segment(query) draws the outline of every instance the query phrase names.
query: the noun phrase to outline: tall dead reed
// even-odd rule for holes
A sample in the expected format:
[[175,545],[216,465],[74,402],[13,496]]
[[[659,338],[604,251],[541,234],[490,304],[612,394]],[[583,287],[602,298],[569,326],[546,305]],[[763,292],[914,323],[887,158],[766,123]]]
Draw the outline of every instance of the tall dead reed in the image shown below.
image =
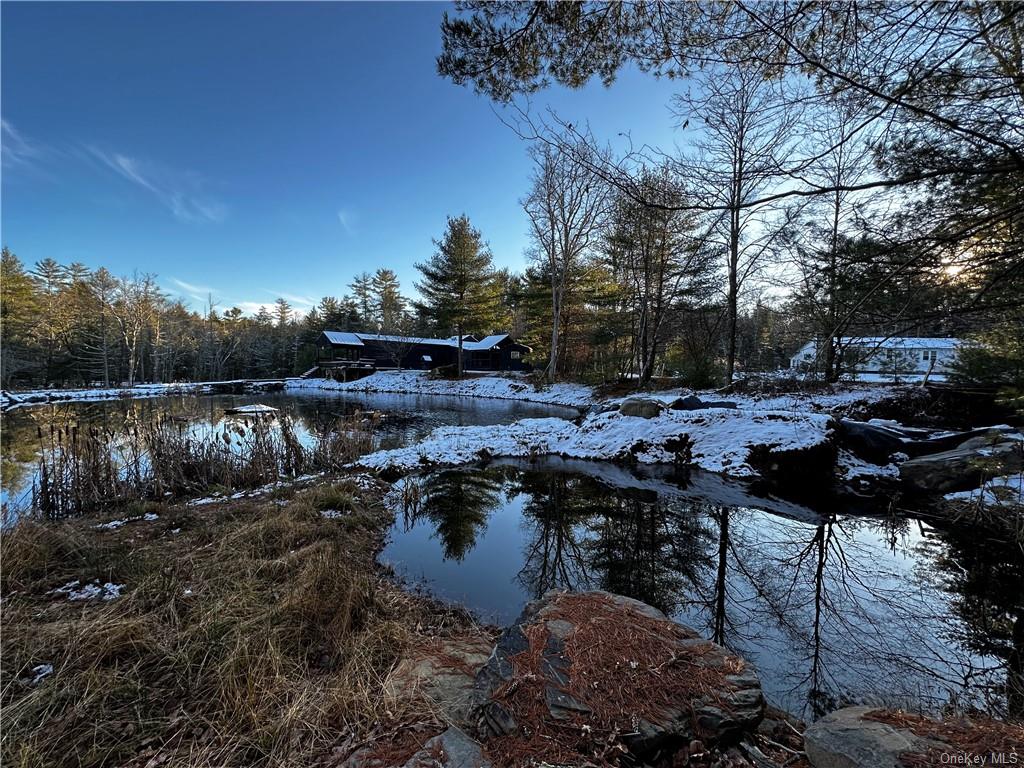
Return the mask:
[[31,496],[31,510],[48,519],[62,519],[80,516],[88,512],[143,499],[159,499],[204,493],[210,489],[228,490],[252,488],[310,473],[337,471],[374,447],[375,416],[358,413],[342,418],[304,443],[291,420],[285,416],[225,422],[211,429],[199,429],[174,419],[160,419],[116,432],[98,427],[51,427],[47,433],[39,428],[40,457]]

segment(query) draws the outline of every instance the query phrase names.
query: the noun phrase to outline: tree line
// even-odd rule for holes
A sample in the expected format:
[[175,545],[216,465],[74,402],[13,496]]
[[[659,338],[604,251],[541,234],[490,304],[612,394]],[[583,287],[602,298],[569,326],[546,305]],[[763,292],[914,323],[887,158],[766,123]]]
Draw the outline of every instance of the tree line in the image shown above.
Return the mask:
[[[419,270],[415,301],[405,296],[395,272],[362,273],[341,293],[300,316],[283,300],[249,318],[236,308],[193,311],[160,292],[153,276],[113,277],[109,272],[42,260],[28,271],[6,250],[3,263],[3,384],[123,382],[279,376],[303,372],[313,361],[312,343],[323,328],[416,336],[508,332],[534,348],[532,363],[548,377],[600,381],[677,376],[696,386],[730,383],[743,372],[778,368],[808,338],[821,341],[814,370],[833,382],[851,367],[851,337],[900,335],[971,335],[991,341],[988,352],[970,362],[976,376],[1024,377],[1024,88],[1024,7],[1018,4],[756,4],[706,0],[690,3],[462,3],[443,21],[439,73],[504,105],[505,120],[527,141],[534,174],[522,197],[530,244],[524,271],[496,270],[484,235],[464,215],[451,218]],[[678,149],[611,147],[582,126],[548,113],[538,116],[521,98],[555,81],[576,88],[596,76],[608,84],[626,64],[681,82],[672,105],[683,140]]]

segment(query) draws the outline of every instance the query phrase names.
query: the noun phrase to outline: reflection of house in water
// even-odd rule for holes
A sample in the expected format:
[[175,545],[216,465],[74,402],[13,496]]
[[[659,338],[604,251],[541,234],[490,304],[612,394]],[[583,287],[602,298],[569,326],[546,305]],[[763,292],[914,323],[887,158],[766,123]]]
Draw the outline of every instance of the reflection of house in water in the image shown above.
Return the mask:
[[[426,370],[458,363],[458,337],[436,338],[329,331],[323,332],[318,339],[316,365],[323,370],[349,370],[391,368]],[[464,335],[462,343],[463,365],[466,370],[487,371],[528,371],[531,367],[525,358],[532,351],[530,347],[519,343],[507,334],[495,334],[481,338],[471,335]]]
[[[937,338],[913,337],[850,337],[838,339],[837,354],[843,373],[851,373],[861,380],[883,380],[890,381],[896,378],[913,378],[928,375],[933,379],[943,379],[950,370],[958,349],[964,343],[961,339],[945,337]],[[796,370],[814,371],[822,369],[825,348],[816,340],[807,342],[794,353],[790,360],[790,368]]]

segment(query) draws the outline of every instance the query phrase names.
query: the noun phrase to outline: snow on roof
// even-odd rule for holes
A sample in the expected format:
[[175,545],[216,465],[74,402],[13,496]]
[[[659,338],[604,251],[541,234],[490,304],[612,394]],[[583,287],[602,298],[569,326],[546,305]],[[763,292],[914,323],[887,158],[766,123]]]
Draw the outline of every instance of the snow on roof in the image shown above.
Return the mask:
[[[409,344],[416,344],[453,347],[458,346],[458,337],[454,336],[444,339],[423,337],[341,332],[335,331],[324,331],[324,334],[332,344],[364,346],[363,341],[388,343]],[[478,341],[474,337],[467,335],[463,337],[463,349],[469,351],[485,351],[493,348],[509,337],[509,334],[495,334]]]
[[479,341],[471,342],[464,342],[464,348],[472,350],[488,350],[499,344],[504,340],[508,338],[508,334],[498,334],[494,335],[490,335]]
[[866,346],[883,349],[954,349],[963,343],[963,339],[943,337],[852,337],[843,339],[842,343],[850,345]]
[[357,334],[348,332],[330,331],[325,330],[323,333],[331,344],[343,344],[359,346],[363,346],[362,342],[359,338]]

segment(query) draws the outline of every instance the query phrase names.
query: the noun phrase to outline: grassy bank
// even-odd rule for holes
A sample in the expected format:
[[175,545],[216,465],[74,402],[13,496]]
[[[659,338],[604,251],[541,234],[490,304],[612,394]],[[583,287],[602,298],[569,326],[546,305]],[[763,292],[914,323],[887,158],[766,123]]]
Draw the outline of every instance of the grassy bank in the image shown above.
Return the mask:
[[[60,523],[23,522],[0,535],[3,641],[2,764],[6,766],[193,766],[308,765],[348,751],[362,741],[436,717],[420,699],[387,691],[384,681],[405,648],[425,637],[460,631],[468,619],[403,592],[388,580],[374,560],[390,518],[379,502],[382,489],[344,479],[334,484],[199,507],[147,505],[147,517],[110,528],[97,528],[96,518]],[[75,600],[92,584],[94,597]]]

